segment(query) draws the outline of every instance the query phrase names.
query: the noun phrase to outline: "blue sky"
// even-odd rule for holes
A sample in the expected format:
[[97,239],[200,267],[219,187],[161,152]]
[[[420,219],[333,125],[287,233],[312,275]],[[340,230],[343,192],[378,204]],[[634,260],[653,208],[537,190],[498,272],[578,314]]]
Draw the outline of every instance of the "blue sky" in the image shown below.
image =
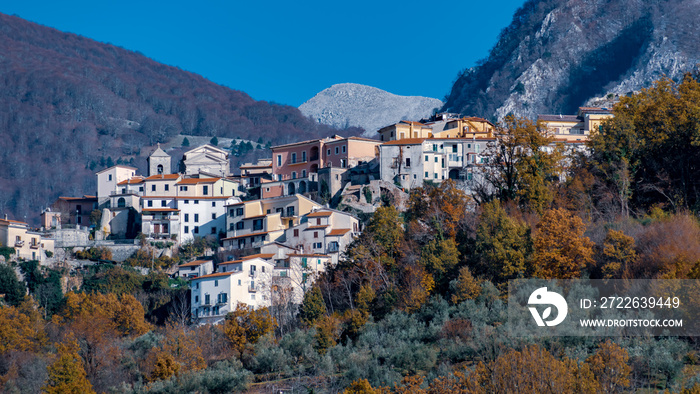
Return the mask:
[[255,99],[298,106],[320,91],[336,83],[353,82],[377,87],[396,94],[426,96],[441,99],[447,94],[458,72],[487,56],[500,31],[509,24],[516,9],[523,4],[523,0],[476,1],[376,1],[358,0],[346,3],[335,1],[157,1],[78,1],[0,0],[0,12],[17,15],[31,21],[137,51],[157,61],[199,74],[217,83],[246,92]]

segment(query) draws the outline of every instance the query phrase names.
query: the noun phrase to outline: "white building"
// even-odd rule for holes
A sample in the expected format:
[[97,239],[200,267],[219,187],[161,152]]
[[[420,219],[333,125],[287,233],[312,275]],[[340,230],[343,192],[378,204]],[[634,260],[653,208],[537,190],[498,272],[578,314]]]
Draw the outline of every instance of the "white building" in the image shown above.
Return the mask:
[[107,168],[96,173],[97,181],[97,192],[98,206],[103,207],[109,205],[110,195],[118,190],[116,185],[119,183],[130,178],[134,177],[137,169],[133,167],[119,165]]
[[486,161],[484,154],[489,146],[497,142],[492,138],[475,138],[464,139],[449,138],[441,139],[434,138],[426,139],[406,139],[387,142],[380,146],[380,179],[394,183],[405,189],[410,189],[422,186],[425,181],[439,183],[446,179],[469,181],[478,175],[480,165]]
[[271,285],[274,266],[271,261],[259,257],[255,257],[220,263],[219,272],[195,278],[191,281],[191,309],[193,318],[204,323],[217,323],[224,319],[226,314],[236,309],[237,304],[245,304],[255,309],[270,306],[271,298]]
[[207,144],[193,149],[184,153],[182,160],[185,168],[185,176],[197,176],[201,174],[214,177],[226,177],[230,172],[229,153],[211,145]]
[[284,244],[289,246],[301,253],[330,256],[333,266],[339,262],[341,254],[347,246],[360,231],[358,218],[350,214],[327,208],[321,208],[303,216],[300,224],[285,230],[285,239]]
[[209,260],[195,260],[178,266],[178,276],[185,278],[193,278],[211,274],[214,270],[213,261]]

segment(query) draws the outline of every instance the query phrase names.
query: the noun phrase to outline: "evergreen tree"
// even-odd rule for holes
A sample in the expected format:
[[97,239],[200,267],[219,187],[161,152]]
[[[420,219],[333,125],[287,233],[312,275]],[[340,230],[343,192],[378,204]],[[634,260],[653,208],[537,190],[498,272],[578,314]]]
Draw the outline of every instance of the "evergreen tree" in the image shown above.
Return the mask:
[[217,137],[215,136],[210,139],[210,144],[214,146],[218,146],[218,142],[219,142]]
[[305,293],[302,304],[300,306],[299,313],[299,317],[301,321],[308,325],[312,325],[321,317],[326,313],[326,308],[320,288],[319,286],[314,286],[311,290]]
[[190,142],[188,138],[186,137],[185,137],[182,142],[181,146],[184,147],[188,147],[190,146]]

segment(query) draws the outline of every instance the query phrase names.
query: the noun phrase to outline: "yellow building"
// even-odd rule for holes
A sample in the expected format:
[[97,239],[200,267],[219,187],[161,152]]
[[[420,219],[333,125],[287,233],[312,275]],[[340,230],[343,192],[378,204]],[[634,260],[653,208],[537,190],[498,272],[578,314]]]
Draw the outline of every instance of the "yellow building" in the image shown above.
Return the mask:
[[495,125],[487,120],[479,117],[464,117],[448,120],[441,131],[433,130],[433,138],[492,138],[495,130]]
[[41,262],[45,261],[47,258],[46,252],[54,253],[54,239],[42,238],[40,233],[29,230],[27,223],[6,219],[0,219],[0,245],[14,248],[16,257],[28,260],[37,260]]
[[580,107],[577,115],[538,115],[538,121],[542,121],[553,137],[566,141],[587,141],[592,131],[600,129],[601,124],[604,120],[613,116],[612,111],[606,108],[590,107]]
[[401,120],[400,122],[384,127],[378,131],[381,141],[390,141],[408,138],[432,138],[432,129],[431,127],[419,122]]

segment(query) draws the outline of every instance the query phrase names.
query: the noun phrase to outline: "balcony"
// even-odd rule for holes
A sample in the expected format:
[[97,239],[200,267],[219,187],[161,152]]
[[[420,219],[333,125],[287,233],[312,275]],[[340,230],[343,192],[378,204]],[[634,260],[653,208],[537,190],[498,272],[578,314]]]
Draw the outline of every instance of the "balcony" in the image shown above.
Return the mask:
[[256,293],[258,288],[253,285],[250,286],[248,286],[248,292],[251,293]]
[[30,243],[30,248],[33,249],[38,249],[40,246],[40,244],[38,243]]
[[125,196],[130,195],[135,196],[139,196],[144,193],[142,192],[140,192],[131,190],[127,190],[123,192],[119,192],[115,191],[110,193],[110,197]]
[[16,240],[15,245],[15,247],[21,247],[23,246],[25,242],[22,240]]

